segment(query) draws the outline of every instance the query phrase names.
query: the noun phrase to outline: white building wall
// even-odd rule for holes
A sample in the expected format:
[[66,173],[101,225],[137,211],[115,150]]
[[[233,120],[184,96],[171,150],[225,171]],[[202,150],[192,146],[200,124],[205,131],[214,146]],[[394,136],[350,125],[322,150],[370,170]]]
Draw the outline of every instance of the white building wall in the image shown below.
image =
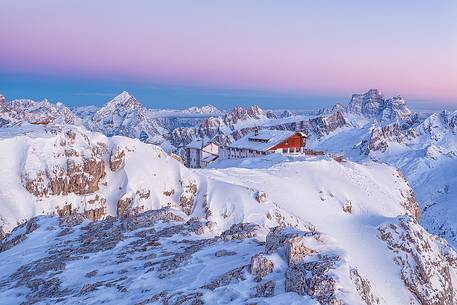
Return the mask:
[[190,152],[190,157],[189,164],[191,168],[197,168],[201,165],[197,163],[201,160],[200,151],[199,149],[191,148],[189,148]]
[[206,157],[217,155],[219,155],[219,146],[215,144],[211,143],[210,144],[203,148],[202,153],[202,159],[206,159]]
[[205,146],[203,150],[206,152],[210,153],[214,155],[219,155],[219,146],[213,143],[208,144],[206,147]]
[[189,152],[188,156],[189,158],[188,163],[190,168],[198,168],[205,167],[209,163],[201,161],[207,157],[216,155],[217,156],[220,154],[221,150],[220,150],[218,145],[211,143],[202,149],[193,147],[188,147]]

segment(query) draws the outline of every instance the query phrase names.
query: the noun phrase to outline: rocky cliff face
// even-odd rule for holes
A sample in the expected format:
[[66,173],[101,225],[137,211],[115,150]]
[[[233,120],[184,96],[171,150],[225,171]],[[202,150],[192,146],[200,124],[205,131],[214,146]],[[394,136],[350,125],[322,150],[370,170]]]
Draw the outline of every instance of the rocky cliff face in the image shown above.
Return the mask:
[[457,303],[457,298],[455,286],[455,279],[457,263],[457,253],[442,240],[434,236],[430,236],[415,220],[410,217],[405,216],[398,218],[396,223],[385,224],[379,227],[380,237],[394,254],[394,261],[401,269],[401,278],[404,283],[416,298],[421,305],[449,305]]
[[445,110],[439,113],[433,113],[422,122],[415,127],[410,130],[414,136],[425,136],[436,142],[439,142],[445,139],[447,135],[452,135],[457,134],[457,111],[449,111]]
[[403,135],[401,127],[397,122],[393,124],[388,125],[381,127],[373,127],[370,134],[369,139],[364,140],[361,145],[361,152],[365,154],[369,154],[371,152],[385,152],[388,148],[391,143],[397,143],[401,144],[405,141],[405,136]]
[[343,115],[339,110],[334,113],[326,116],[319,116],[315,118],[309,120],[309,124],[311,128],[313,133],[320,137],[329,133],[337,129],[345,126],[346,122]]
[[353,94],[350,102],[348,106],[348,111],[358,114],[362,114],[373,118],[377,117],[379,113],[379,110],[383,107],[384,103],[384,96],[379,90],[375,89],[370,89],[369,91],[363,94]]
[[383,107],[381,109],[380,117],[381,121],[387,121],[404,120],[410,118],[413,113],[407,106],[405,100],[401,96],[397,96],[385,100]]
[[15,100],[8,103],[5,98],[6,97],[0,96],[0,127],[15,126],[27,123],[63,124],[80,124],[80,119],[67,107],[60,103],[51,103],[47,100],[45,100],[38,102],[31,100],[23,99],[25,100]]
[[390,121],[404,120],[410,117],[413,113],[407,106],[405,100],[399,96],[387,99],[385,99],[383,94],[378,89],[372,89],[363,94],[353,94],[347,109],[349,112],[362,115],[372,119],[376,119],[383,122]]
[[[82,136],[82,135],[71,130],[68,130],[60,135],[56,140],[53,156],[54,160],[50,160],[43,164],[36,164],[37,160],[37,156],[36,152],[39,148],[31,146],[27,154],[22,171],[21,179],[24,186],[29,192],[38,197],[44,197],[58,195],[67,195],[71,193],[79,195],[91,194],[99,190],[99,184],[101,180],[106,174],[104,161],[102,158],[106,151],[106,145],[103,143],[96,143],[92,145],[87,139],[75,139]],[[85,142],[85,146],[80,146],[81,140]],[[42,168],[37,169],[37,165]]]

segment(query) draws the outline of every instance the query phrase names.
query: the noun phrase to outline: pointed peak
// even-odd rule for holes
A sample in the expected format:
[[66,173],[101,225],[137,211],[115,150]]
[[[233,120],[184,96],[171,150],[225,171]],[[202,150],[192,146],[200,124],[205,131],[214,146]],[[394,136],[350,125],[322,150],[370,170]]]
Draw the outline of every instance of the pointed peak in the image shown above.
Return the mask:
[[113,98],[112,101],[123,102],[124,102],[131,98],[132,96],[126,91],[124,91],[122,92]]
[[6,99],[1,93],[0,95],[0,109],[3,110],[6,106]]
[[115,106],[115,107],[119,105],[134,104],[140,106],[141,104],[136,100],[134,96],[130,95],[127,91],[123,91],[107,103],[107,106]]

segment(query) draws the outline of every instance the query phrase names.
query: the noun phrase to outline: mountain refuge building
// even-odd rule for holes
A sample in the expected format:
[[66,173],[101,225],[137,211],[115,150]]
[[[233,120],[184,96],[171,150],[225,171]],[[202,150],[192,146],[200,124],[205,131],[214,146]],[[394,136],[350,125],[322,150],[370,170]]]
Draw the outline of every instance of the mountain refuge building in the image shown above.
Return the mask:
[[304,151],[304,147],[306,143],[306,135],[300,132],[283,130],[270,130],[264,129],[262,130],[255,130],[226,147],[221,148],[219,152],[220,156],[220,159],[234,159],[241,158],[256,157],[273,153],[279,153],[290,154],[301,153]]

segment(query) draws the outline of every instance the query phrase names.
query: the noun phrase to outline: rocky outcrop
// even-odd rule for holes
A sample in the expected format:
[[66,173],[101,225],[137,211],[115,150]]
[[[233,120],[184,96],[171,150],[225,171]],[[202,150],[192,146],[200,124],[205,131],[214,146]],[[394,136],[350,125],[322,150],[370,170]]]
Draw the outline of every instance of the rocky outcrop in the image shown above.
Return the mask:
[[311,236],[319,233],[314,232],[303,232],[296,229],[292,227],[279,226],[272,228],[271,227],[270,231],[266,237],[265,249],[266,253],[270,254],[276,252],[278,248],[285,247],[286,243],[290,240],[296,237],[307,236]]
[[233,224],[228,230],[224,231],[221,235],[222,239],[227,240],[238,240],[242,239],[251,238],[257,236],[258,232],[258,230],[261,228],[257,225],[252,223],[236,223],[238,224]]
[[434,142],[440,141],[446,137],[446,135],[453,135],[457,134],[457,111],[451,111],[445,110],[439,113],[434,113],[432,114],[415,127],[409,130],[411,132],[412,138],[420,136],[425,136]]
[[183,211],[189,216],[192,212],[194,203],[196,195],[198,190],[197,185],[195,182],[189,182],[189,183],[183,186],[183,192],[180,197],[180,205]]
[[[196,138],[211,138],[213,142],[222,145],[227,145],[252,131],[260,125],[262,119],[275,119],[276,115],[270,111],[264,111],[257,106],[253,106],[246,108],[237,106],[231,111],[221,116],[208,118],[199,123],[198,126],[192,127],[177,128],[172,131],[170,135],[170,142],[177,147],[184,146]],[[236,126],[241,122],[247,123],[248,127],[240,128]]]
[[66,163],[66,167],[58,166],[54,166],[44,171],[36,172],[33,178],[28,171],[24,172],[22,179],[22,183],[27,190],[34,195],[40,197],[45,197],[55,195],[66,195],[72,193],[79,195],[90,194],[98,191],[100,181],[105,175],[105,165],[103,160],[96,157],[77,159],[68,158]]
[[125,217],[129,215],[131,210],[132,210],[132,206],[133,198],[129,197],[125,197],[118,200],[116,208],[116,215],[119,217]]
[[213,280],[208,284],[204,285],[202,288],[213,290],[220,287],[225,286],[226,286],[232,282],[237,281],[245,280],[246,278],[245,273],[247,270],[247,266],[242,266],[237,268],[236,268],[225,273],[221,276]]
[[255,198],[258,203],[263,203],[267,200],[267,196],[265,192],[261,191],[257,191],[255,195]]
[[356,287],[357,291],[361,297],[364,302],[368,305],[376,305],[380,304],[380,298],[374,295],[372,285],[368,280],[362,277],[359,273],[357,269],[353,268],[352,268],[350,272],[350,277]]
[[288,264],[292,266],[300,264],[307,256],[312,255],[315,251],[307,247],[305,238],[302,236],[295,236],[286,238],[285,245],[285,252]]
[[371,132],[369,139],[364,140],[361,145],[361,152],[365,154],[369,154],[371,152],[385,152],[388,148],[390,143],[396,143],[403,144],[405,137],[402,132],[401,126],[397,123],[392,124],[381,127],[374,127]]
[[[259,119],[263,117],[267,117],[266,113],[259,107],[254,105],[255,106],[247,107],[249,108],[244,108],[239,106],[234,108],[231,112],[227,113],[223,118],[223,120],[225,124],[233,129],[233,125],[239,122],[240,121],[245,121],[251,119]],[[270,113],[270,117],[272,117],[271,115]]]
[[286,291],[295,292],[302,295],[308,294],[317,300],[320,304],[337,305],[341,305],[345,303],[338,297],[339,289],[337,279],[338,278],[331,272],[338,267],[340,263],[340,257],[334,256],[317,255],[315,261],[293,265],[288,267],[286,274]]
[[455,268],[457,261],[457,254],[453,249],[449,247],[445,241],[426,232],[416,221],[412,216],[399,216],[396,223],[383,224],[379,228],[379,238],[386,242],[387,246],[395,256],[394,260],[401,270],[401,277],[404,283],[421,304],[426,305],[446,305],[457,304],[457,297],[454,291]]
[[72,215],[75,213],[76,213],[76,209],[73,209],[71,203],[67,203],[61,208],[57,208],[56,210],[56,214],[61,217],[64,217]]
[[276,285],[274,281],[271,280],[264,283],[261,283],[257,284],[256,289],[256,297],[270,297],[274,295],[274,292]]
[[110,159],[109,163],[111,171],[115,172],[118,171],[123,168],[123,167],[125,163],[125,150],[121,147],[117,145],[116,146],[111,152]]
[[104,207],[100,207],[98,208],[90,209],[86,209],[84,212],[86,218],[92,221],[98,220],[103,218],[106,214],[106,208]]
[[326,135],[335,130],[342,127],[346,126],[346,122],[344,117],[341,111],[337,111],[331,115],[325,116],[319,116],[309,120],[309,125],[311,130],[319,137]]
[[410,214],[414,217],[416,221],[419,221],[421,215],[421,211],[418,203],[415,196],[415,195],[412,189],[408,190],[405,196],[405,200],[401,203],[406,210],[410,212]]
[[[276,227],[271,229],[266,238],[265,249],[266,253],[284,253],[288,267],[285,274],[285,288],[286,292],[294,292],[303,295],[308,295],[316,299],[320,304],[337,305],[343,303],[339,295],[340,293],[336,276],[333,271],[342,264],[342,260],[338,255],[322,253],[312,248],[320,238],[320,234],[314,231],[305,232],[289,227]],[[281,247],[285,251],[278,251]]]
[[408,108],[405,100],[400,96],[396,96],[386,100],[381,111],[380,116],[380,121],[393,121],[408,120],[414,115],[412,111]]
[[17,227],[10,233],[5,235],[0,241],[0,252],[5,251],[19,244],[29,237],[27,236],[39,228],[38,219],[36,218],[32,218],[25,223]]
[[260,253],[251,257],[250,271],[253,276],[254,276],[256,281],[261,281],[263,277],[274,271],[273,270],[274,265],[273,262],[264,254]]

